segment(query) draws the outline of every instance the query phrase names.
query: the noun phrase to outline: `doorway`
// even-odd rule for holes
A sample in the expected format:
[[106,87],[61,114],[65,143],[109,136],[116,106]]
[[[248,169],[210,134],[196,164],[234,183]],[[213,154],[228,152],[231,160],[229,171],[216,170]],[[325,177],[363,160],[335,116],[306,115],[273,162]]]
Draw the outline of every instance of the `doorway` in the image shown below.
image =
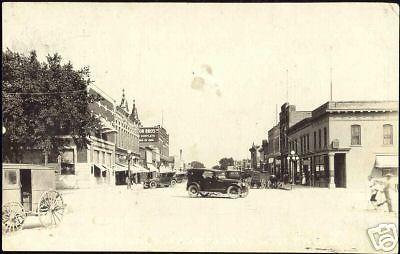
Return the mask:
[[21,195],[21,202],[24,208],[25,209],[29,211],[31,210],[32,200],[32,186],[31,173],[31,169],[21,169],[20,172]]
[[334,178],[336,187],[341,188],[346,188],[346,154],[344,153],[336,153],[334,156],[334,170],[335,176]]

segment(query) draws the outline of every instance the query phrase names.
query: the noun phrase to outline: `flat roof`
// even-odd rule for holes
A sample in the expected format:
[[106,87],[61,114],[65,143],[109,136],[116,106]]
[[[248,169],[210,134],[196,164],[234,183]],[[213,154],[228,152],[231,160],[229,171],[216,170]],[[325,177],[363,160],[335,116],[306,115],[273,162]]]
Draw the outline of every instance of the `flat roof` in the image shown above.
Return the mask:
[[40,170],[56,170],[52,167],[46,166],[38,164],[28,164],[10,163],[3,163],[2,166],[3,169],[23,169]]

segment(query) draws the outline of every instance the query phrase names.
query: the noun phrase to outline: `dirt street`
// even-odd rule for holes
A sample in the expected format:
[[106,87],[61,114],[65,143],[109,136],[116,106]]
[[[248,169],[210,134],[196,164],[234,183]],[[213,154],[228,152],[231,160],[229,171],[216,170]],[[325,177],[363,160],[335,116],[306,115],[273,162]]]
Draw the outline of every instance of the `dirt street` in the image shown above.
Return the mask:
[[375,211],[367,208],[367,201],[364,194],[344,189],[331,190],[302,188],[290,191],[280,190],[265,190],[251,189],[247,198],[240,199],[216,198],[188,198],[184,183],[173,188],[143,189],[140,184],[128,191],[125,186],[93,189],[64,191],[63,195],[67,208],[63,221],[57,228],[45,229],[41,227],[36,217],[29,217],[23,230],[9,235],[3,235],[3,250],[57,250],[72,251],[79,250],[118,251],[245,251],[352,252],[375,252],[369,240],[366,229],[382,223],[397,223],[397,212],[391,214],[381,210]]

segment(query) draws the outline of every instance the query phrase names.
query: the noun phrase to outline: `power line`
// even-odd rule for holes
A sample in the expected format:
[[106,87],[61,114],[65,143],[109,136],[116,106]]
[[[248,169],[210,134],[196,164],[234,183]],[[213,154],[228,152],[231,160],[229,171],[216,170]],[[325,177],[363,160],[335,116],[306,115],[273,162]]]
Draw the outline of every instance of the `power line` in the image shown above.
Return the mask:
[[66,94],[77,93],[87,91],[86,89],[82,89],[80,90],[76,90],[60,92],[18,92],[12,93],[4,92],[4,94],[9,95],[51,95]]

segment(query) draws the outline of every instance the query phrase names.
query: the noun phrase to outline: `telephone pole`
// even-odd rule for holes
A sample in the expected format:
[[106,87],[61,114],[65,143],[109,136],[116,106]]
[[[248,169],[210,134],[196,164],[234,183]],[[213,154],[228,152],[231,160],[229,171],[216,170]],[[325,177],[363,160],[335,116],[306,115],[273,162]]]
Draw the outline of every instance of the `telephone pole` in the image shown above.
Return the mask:
[[332,75],[332,67],[330,67],[330,101],[334,100],[333,99],[332,94],[332,88],[333,90],[332,86],[333,88]]

